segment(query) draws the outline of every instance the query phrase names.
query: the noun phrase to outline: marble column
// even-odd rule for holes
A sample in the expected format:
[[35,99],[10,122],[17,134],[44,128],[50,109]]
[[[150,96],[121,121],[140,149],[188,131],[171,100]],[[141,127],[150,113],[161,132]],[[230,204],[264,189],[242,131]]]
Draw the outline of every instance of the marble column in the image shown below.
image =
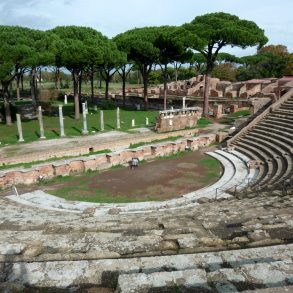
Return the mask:
[[60,131],[60,136],[63,137],[65,136],[64,127],[64,121],[62,107],[63,106],[59,105],[59,115]]
[[68,103],[67,95],[65,93],[64,98],[64,104],[67,105]]
[[17,122],[18,135],[19,137],[18,142],[24,142],[22,128],[21,122],[21,118],[20,114],[16,114]]
[[186,97],[183,97],[182,103],[182,107],[184,111],[186,107]]
[[149,118],[147,117],[146,116],[145,121],[146,126],[150,125],[149,124]]
[[132,127],[135,127],[135,119],[132,119]]
[[104,114],[102,110],[100,112],[100,130],[103,131],[104,131]]
[[87,117],[86,119],[87,112],[86,103],[82,103],[82,111],[83,125],[82,134],[84,135],[88,134],[87,123]]
[[40,139],[46,139],[44,131],[43,118],[42,113],[42,109],[40,105],[38,108],[38,116],[40,131]]
[[117,129],[120,129],[120,109],[121,108],[117,107]]

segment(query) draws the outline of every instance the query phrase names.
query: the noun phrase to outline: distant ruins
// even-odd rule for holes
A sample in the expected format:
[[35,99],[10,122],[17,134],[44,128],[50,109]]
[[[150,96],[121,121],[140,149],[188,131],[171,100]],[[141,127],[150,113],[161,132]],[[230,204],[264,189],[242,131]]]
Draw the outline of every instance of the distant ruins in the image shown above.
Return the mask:
[[[210,98],[226,98],[228,99],[237,98],[245,99],[251,97],[261,97],[259,96],[269,97],[274,100],[276,100],[281,96],[288,91],[288,89],[293,87],[293,76],[286,76],[280,79],[274,78],[256,79],[240,82],[221,81],[217,78],[211,78],[210,91]],[[167,96],[179,96],[202,97],[203,95],[205,78],[201,75],[184,81],[175,81],[168,84]],[[160,86],[149,88],[148,95],[163,96],[163,87],[161,84]],[[144,92],[142,88],[132,89],[134,88],[129,88],[127,92],[129,94],[136,94],[140,95]]]

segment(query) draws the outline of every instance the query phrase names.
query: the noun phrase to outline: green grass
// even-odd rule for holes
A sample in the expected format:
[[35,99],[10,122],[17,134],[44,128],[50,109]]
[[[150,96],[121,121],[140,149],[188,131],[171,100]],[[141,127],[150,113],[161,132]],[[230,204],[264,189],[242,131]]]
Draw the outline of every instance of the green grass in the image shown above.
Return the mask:
[[[80,156],[64,156],[62,157],[55,157],[45,160],[31,161],[33,162],[28,163],[24,163],[10,164],[8,165],[4,164],[0,165],[0,170],[4,170],[19,167],[26,168],[30,168],[34,165],[50,162],[57,161],[61,160],[75,158]],[[112,151],[109,149],[104,149],[99,151],[93,152],[86,154],[81,155],[84,157],[93,155],[109,153]]]
[[241,117],[246,117],[250,115],[251,115],[250,110],[243,110],[233,113],[231,113],[224,117],[223,117],[218,121],[221,123],[226,124],[230,124],[234,123],[235,119],[237,119]]
[[219,170],[222,170],[222,166],[220,162],[214,158],[209,156],[208,156],[198,161],[199,166],[200,165],[208,169],[208,172],[204,178],[199,178],[199,181],[200,183],[205,185],[211,182],[216,181],[217,178],[219,178]]
[[[61,197],[67,200],[92,202],[97,203],[126,203],[130,202],[153,201],[161,200],[157,195],[157,191],[152,193],[151,190],[156,187],[150,186],[150,192],[146,197],[140,198],[127,197],[127,195],[121,194],[113,194],[107,190],[102,188],[97,188],[93,190],[90,183],[93,177],[96,176],[99,171],[89,171],[81,175],[72,175],[63,177],[61,176],[45,181],[39,182],[38,186],[47,186],[59,184],[67,184],[67,186],[60,186],[59,188],[49,191],[50,194]],[[197,180],[201,184],[205,185],[215,181],[219,177],[219,173],[221,169],[221,163],[212,157],[207,156],[199,161],[198,164],[208,169],[208,173],[203,176],[197,176],[191,172],[185,172],[182,178],[177,179],[187,184]],[[169,159],[174,159],[186,155],[189,151],[182,151],[168,156],[155,158],[158,160]],[[117,166],[112,167],[112,169],[120,169],[125,167],[117,164]],[[144,164],[148,162],[144,161],[139,164]]]
[[168,141],[175,141],[183,137],[181,136],[173,136],[175,137],[170,137],[162,139],[154,140],[153,140],[150,142],[143,142],[132,144],[130,144],[129,148],[132,149],[142,146],[152,144]]
[[[64,187],[57,190],[51,191],[50,190],[50,194],[60,197],[61,197],[67,200],[76,201],[81,201],[97,203],[122,203],[137,202],[141,202],[142,200],[135,198],[130,198],[126,196],[115,196],[111,194],[107,191],[103,189],[95,189],[95,194],[90,196],[83,195],[83,196],[76,195],[72,195],[72,191],[73,192],[77,190],[76,186],[72,186],[74,187]],[[156,199],[150,196],[144,198],[143,201],[157,201],[161,199]],[[80,187],[78,190],[84,193],[88,191],[92,191],[87,187]]]
[[205,117],[201,117],[198,121],[197,124],[197,128],[203,128],[207,126],[212,124],[213,122],[206,118]]
[[[158,115],[158,111],[142,111],[126,110],[120,109],[121,125],[121,130],[126,131],[132,129],[130,120],[135,119],[136,127],[145,127],[145,118],[149,117],[150,127],[155,123],[155,119]],[[65,131],[66,136],[71,137],[82,135],[82,116],[79,121],[75,120],[73,112],[74,108],[73,104],[69,104],[63,107]],[[0,138],[1,146],[8,144],[14,144],[18,142],[18,135],[16,123],[14,123],[10,127],[0,123]],[[39,139],[39,125],[38,120],[22,121],[23,134],[25,142],[31,142]],[[60,134],[59,123],[59,118],[54,116],[44,116],[44,121],[45,135],[47,139],[51,139],[58,138]],[[100,111],[94,112],[90,107],[87,117],[87,121],[89,134],[92,134],[101,132],[100,127]],[[105,131],[108,131],[116,129],[116,110],[104,110],[104,117]]]
[[228,114],[227,117],[230,118],[236,118],[243,117],[251,115],[250,110],[246,109],[248,110],[243,110],[233,113]]

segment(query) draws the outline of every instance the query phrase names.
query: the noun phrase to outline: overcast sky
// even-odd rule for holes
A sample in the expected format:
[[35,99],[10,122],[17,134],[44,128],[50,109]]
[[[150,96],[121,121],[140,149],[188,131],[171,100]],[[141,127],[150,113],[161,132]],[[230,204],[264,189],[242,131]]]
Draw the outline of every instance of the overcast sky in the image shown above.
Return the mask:
[[[292,15],[293,7],[293,0],[144,0],[27,0],[0,0],[0,24],[25,26],[44,30],[52,28],[59,25],[76,25],[93,27],[108,37],[112,37],[131,28],[138,27],[160,25],[180,25],[186,22],[190,22],[196,16],[212,12],[218,12],[222,11],[237,15],[241,18],[254,21],[264,30],[269,39],[269,44],[283,44],[287,46],[289,51],[293,53],[293,19]],[[225,51],[241,55],[253,54],[256,49],[249,49],[245,51],[237,48],[232,49],[226,48]]]

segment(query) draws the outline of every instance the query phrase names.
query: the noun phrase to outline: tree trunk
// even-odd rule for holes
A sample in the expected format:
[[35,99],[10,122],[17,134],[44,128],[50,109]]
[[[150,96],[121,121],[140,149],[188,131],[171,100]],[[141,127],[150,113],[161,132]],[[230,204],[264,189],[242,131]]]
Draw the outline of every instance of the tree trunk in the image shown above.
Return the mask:
[[123,72],[122,83],[122,91],[123,103],[123,107],[125,107],[126,103],[126,78],[125,71]]
[[81,102],[82,92],[82,72],[80,72],[79,77],[78,86],[79,86],[78,90],[79,94],[79,99]]
[[203,116],[206,117],[208,117],[209,109],[209,94],[210,86],[211,72],[208,72],[207,70],[205,77],[204,94],[203,112]]
[[55,88],[58,90],[60,90],[61,86],[59,85],[61,85],[60,78],[60,71],[59,67],[56,67],[55,78]]
[[145,110],[148,110],[148,91],[147,93],[148,85],[148,76],[145,72],[143,75],[142,73],[143,80],[144,91],[143,89],[144,106]]
[[167,64],[165,64],[164,67],[163,71],[164,87],[164,110],[168,109],[167,108]]
[[99,72],[99,87],[101,90],[102,86],[102,75],[100,70]]
[[21,75],[19,72],[16,76],[16,93],[17,101],[21,100],[20,99],[20,87]]
[[32,102],[35,106],[36,104],[37,97],[36,84],[36,69],[34,66],[31,71],[30,83],[31,93]]
[[74,93],[75,112],[75,119],[78,120],[80,119],[80,114],[79,97],[79,76],[77,71],[73,71],[72,74],[73,83]]
[[109,97],[109,85],[110,79],[109,81],[109,76],[107,75],[105,79],[105,98],[108,99]]
[[39,83],[41,87],[42,81],[42,70],[40,67],[39,74]]
[[90,79],[91,79],[91,98],[93,104],[94,101],[94,70],[92,67]]
[[21,73],[21,90],[24,91],[24,87],[23,78],[23,73]]
[[4,83],[6,84],[2,84],[3,88],[3,94],[4,106],[5,114],[6,124],[7,126],[11,126],[12,124],[11,112],[10,107],[10,100],[9,87],[9,83]]

